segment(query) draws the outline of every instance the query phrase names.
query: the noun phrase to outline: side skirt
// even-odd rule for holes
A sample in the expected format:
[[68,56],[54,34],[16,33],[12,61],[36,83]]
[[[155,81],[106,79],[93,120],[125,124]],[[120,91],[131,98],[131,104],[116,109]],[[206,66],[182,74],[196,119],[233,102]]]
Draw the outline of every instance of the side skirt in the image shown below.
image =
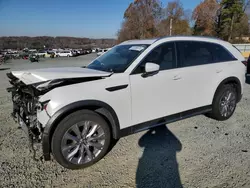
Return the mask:
[[201,107],[194,109],[186,111],[168,116],[167,116],[153,120],[138,124],[134,125],[130,127],[126,128],[120,130],[120,136],[123,137],[149,129],[155,127],[166,124],[189,118],[194,116],[206,113],[211,111],[212,109],[212,105],[208,105],[208,106]]

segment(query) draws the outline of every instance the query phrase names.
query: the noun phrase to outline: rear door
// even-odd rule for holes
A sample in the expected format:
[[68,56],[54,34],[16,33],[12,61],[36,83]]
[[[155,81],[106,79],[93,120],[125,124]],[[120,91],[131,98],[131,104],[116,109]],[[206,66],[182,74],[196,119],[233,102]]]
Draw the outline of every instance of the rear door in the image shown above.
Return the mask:
[[223,71],[220,67],[216,67],[214,63],[213,51],[212,48],[211,43],[196,41],[176,41],[178,61],[177,67],[178,65],[178,74],[182,79],[181,81],[184,88],[183,98],[179,99],[181,103],[185,104],[186,110],[197,108],[209,105],[211,105],[212,101],[212,97],[214,93],[213,88],[217,85],[216,81],[217,77],[217,74]]
[[185,83],[184,85],[189,85],[191,88],[186,88],[189,96],[191,96],[189,103],[190,108],[195,108],[212,104],[213,97],[216,90],[219,84],[226,78],[233,76],[240,77],[240,75],[236,74],[242,71],[238,70],[243,68],[238,65],[238,61],[229,51],[219,44],[214,43],[210,42],[200,41],[182,41],[177,43],[178,66],[182,72],[180,73]]

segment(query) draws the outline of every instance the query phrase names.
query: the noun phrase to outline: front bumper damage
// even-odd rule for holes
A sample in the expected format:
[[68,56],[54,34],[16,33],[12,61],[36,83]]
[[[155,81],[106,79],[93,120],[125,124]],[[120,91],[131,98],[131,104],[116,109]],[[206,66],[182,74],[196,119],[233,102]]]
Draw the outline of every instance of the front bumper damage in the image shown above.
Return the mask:
[[[30,147],[35,157],[34,145],[38,144],[42,146],[43,158],[45,161],[50,160],[50,154],[51,150],[50,145],[50,131],[53,123],[57,116],[51,116],[47,113],[46,108],[50,100],[44,101],[40,101],[38,100],[48,92],[56,88],[74,84],[102,79],[106,77],[111,75],[110,73],[107,75],[102,76],[102,75],[82,77],[64,78],[58,78],[45,81],[41,79],[34,78],[31,73],[27,72],[22,73],[18,72],[13,72],[9,73],[6,73],[12,87],[6,89],[10,93],[11,93],[13,105],[13,111],[11,115],[14,119],[24,131],[28,137]],[[38,119],[41,121],[39,123]]]
[[34,144],[39,143],[41,143],[41,139],[43,130],[42,126],[37,120],[37,110],[42,107],[40,107],[40,103],[38,102],[38,98],[39,94],[38,91],[36,91],[34,87],[26,85],[19,80],[10,73],[7,73],[8,78],[10,79],[10,83],[13,87],[7,88],[7,91],[11,93],[13,105],[13,111],[11,115],[16,123],[17,121],[19,128],[20,128],[24,131],[27,136],[29,143],[30,150],[33,154],[33,157],[36,161],[36,152],[34,148]]

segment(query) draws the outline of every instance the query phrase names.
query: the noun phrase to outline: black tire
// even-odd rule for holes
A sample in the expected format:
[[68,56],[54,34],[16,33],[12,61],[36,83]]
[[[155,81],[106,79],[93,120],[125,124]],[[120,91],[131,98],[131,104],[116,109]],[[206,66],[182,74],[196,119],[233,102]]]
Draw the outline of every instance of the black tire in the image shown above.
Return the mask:
[[[214,119],[219,121],[223,121],[227,120],[233,115],[237,105],[237,93],[236,89],[233,84],[225,84],[227,85],[223,85],[219,88],[214,97],[212,107],[212,112],[208,114],[208,116]],[[235,97],[235,102],[232,103],[232,107],[230,111],[230,114],[229,111],[227,115],[222,115],[221,108],[221,102],[225,96],[228,92],[230,92],[233,94],[231,95]]]
[[[52,153],[57,162],[64,167],[72,170],[85,168],[92,165],[97,162],[105,156],[109,150],[111,142],[111,133],[110,128],[106,121],[98,114],[92,111],[88,110],[79,110],[69,115],[60,122],[55,130],[55,131],[52,137],[52,145],[51,143],[52,149]],[[66,159],[63,155],[61,148],[62,141],[63,137],[68,130],[74,125],[78,123],[84,121],[92,121],[98,124],[102,129],[104,133],[105,137],[105,141],[103,146],[100,152],[95,158],[90,161],[83,164],[78,164],[72,163]]]

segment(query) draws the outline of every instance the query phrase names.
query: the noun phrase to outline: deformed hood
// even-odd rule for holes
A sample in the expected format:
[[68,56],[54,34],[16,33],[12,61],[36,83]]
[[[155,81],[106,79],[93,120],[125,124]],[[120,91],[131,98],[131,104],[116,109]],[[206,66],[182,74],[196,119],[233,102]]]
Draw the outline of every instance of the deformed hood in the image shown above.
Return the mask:
[[55,68],[35,69],[33,70],[15,71],[10,72],[17,78],[27,85],[44,82],[47,81],[60,79],[80,78],[84,78],[107,77],[111,75],[113,73],[90,69],[78,67],[65,67],[61,68]]

